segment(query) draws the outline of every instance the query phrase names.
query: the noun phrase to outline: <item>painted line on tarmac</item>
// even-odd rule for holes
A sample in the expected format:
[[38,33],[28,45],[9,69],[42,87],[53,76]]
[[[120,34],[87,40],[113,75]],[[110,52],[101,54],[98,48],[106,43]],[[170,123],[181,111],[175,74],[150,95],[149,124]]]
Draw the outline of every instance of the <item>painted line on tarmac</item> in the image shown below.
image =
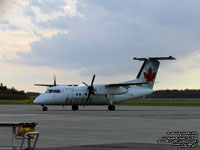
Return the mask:
[[[54,137],[46,137],[42,136],[44,137],[40,137],[40,139],[53,140],[67,140],[78,141],[82,141],[97,142],[107,142],[122,143],[145,143],[140,141],[126,140],[119,140],[121,139],[117,140],[103,139],[96,139],[92,138],[94,139],[82,138],[68,138],[56,137],[58,138]],[[147,143],[156,144],[156,142],[155,142],[149,142]]]

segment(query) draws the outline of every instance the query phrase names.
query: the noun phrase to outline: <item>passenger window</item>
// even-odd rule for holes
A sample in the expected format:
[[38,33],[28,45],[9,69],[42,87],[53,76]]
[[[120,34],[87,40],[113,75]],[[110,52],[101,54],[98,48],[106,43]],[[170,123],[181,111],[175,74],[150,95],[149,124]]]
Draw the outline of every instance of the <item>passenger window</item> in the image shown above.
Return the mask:
[[81,96],[81,93],[79,93],[79,96]]
[[78,93],[76,93],[76,96],[78,96]]
[[87,93],[85,93],[85,96],[87,96]]

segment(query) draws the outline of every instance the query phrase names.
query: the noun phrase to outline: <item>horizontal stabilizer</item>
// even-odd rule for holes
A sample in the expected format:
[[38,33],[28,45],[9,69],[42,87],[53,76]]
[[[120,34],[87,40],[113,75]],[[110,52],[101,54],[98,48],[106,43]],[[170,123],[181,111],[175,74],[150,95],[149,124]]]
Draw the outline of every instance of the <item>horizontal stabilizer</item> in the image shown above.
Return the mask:
[[139,83],[121,83],[111,84],[107,84],[106,87],[111,87],[124,86],[137,85],[149,84],[146,82],[141,82]]
[[144,58],[140,58],[134,57],[133,59],[135,60],[144,61],[148,59],[151,60],[173,60],[177,59],[171,56],[167,57],[154,57]]

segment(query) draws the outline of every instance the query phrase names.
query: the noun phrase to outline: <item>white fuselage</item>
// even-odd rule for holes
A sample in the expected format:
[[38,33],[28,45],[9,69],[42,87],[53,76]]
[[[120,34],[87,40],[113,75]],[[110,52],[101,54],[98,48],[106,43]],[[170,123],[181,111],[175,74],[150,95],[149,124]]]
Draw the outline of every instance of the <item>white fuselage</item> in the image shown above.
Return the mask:
[[41,86],[48,86],[50,87],[47,92],[41,95],[35,99],[34,103],[42,105],[42,110],[47,112],[48,108],[44,105],[72,105],[72,110],[78,110],[78,105],[108,105],[108,110],[115,111],[115,104],[126,101],[136,98],[145,96],[153,93],[153,88],[160,63],[159,60],[175,60],[175,58],[171,56],[167,57],[156,57],[142,58],[138,58],[134,57],[134,61],[135,60],[143,61],[143,64],[139,71],[137,76],[135,80],[131,80],[129,81],[111,84],[94,84],[95,77],[96,75],[94,74],[90,85],[84,82],[82,83],[85,85],[73,86],[56,86],[56,81],[54,77],[54,85],[42,84],[35,84]]
[[110,105],[119,103],[125,101],[144,96],[153,93],[153,90],[149,88],[145,88],[140,86],[133,85],[126,88],[122,87],[116,88],[105,88],[105,85],[99,85],[93,85],[96,90],[94,94],[91,94],[90,98],[88,100],[88,87],[84,85],[76,86],[56,86],[49,88],[47,92],[42,94],[35,99],[34,102],[35,104],[44,105]]

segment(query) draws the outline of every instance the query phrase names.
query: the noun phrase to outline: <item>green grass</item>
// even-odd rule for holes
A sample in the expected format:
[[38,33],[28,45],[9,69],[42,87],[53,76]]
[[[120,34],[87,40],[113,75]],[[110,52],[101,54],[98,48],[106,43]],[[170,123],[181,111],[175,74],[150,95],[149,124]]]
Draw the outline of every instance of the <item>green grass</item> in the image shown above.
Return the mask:
[[25,100],[0,100],[0,105],[29,105],[31,104],[27,104],[23,101]]
[[181,99],[160,99],[152,98],[148,98],[146,99],[135,99],[128,101],[118,104],[116,105],[123,106],[200,106],[200,99],[183,99],[185,98]]

